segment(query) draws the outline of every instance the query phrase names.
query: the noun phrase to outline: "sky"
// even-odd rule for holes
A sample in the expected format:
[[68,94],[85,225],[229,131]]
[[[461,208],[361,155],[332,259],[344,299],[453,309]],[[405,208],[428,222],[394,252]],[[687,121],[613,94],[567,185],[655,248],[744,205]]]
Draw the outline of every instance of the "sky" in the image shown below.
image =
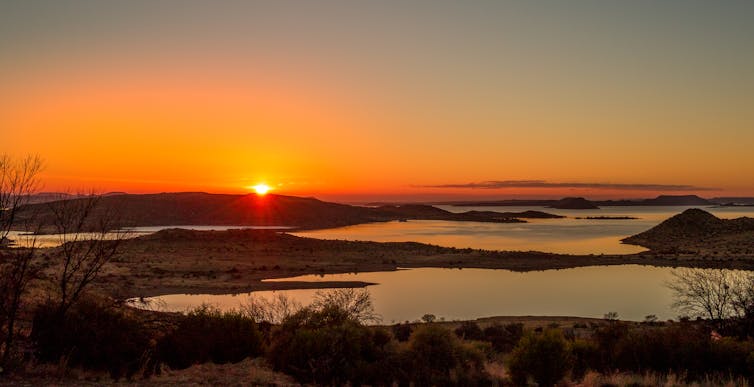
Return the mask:
[[97,190],[139,193],[183,191],[243,193],[262,181],[279,193],[345,201],[584,196],[599,198],[646,197],[662,193],[713,196],[754,196],[754,1],[371,1],[66,1],[0,1],[0,152],[18,156],[36,153],[46,161],[42,178],[45,191]]

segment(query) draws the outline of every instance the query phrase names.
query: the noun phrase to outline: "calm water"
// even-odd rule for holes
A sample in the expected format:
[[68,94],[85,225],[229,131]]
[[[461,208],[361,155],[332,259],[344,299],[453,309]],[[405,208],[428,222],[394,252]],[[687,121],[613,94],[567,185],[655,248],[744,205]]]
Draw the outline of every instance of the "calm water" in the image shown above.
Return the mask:
[[[512,316],[523,315],[600,317],[609,312],[617,312],[622,320],[643,320],[646,315],[655,314],[661,319],[677,318],[677,313],[672,308],[672,294],[665,284],[672,279],[672,269],[633,265],[621,265],[538,271],[521,273],[504,270],[478,269],[448,269],[426,268],[394,271],[352,274],[310,275],[289,278],[275,281],[359,281],[379,283],[369,287],[376,311],[383,317],[383,323],[388,323],[417,320],[427,312],[448,320],[504,315]],[[316,290],[272,291],[230,295],[169,295],[152,298],[153,305],[164,310],[181,311],[206,303],[213,304],[225,309],[237,308],[252,297],[270,297],[276,293],[284,293],[304,305],[310,303]]]
[[[277,226],[223,226],[201,225],[175,225],[171,226],[153,226],[133,227],[125,229],[127,237],[132,238],[145,235],[152,234],[161,230],[175,228],[204,231],[222,231],[232,229],[253,229],[286,230],[291,227]],[[24,232],[12,231],[8,234],[8,238],[14,241],[16,246],[29,246],[34,244],[38,247],[52,247],[59,246],[64,240],[61,234],[33,235]],[[79,240],[90,238],[98,238],[99,234],[82,233]],[[122,233],[109,233],[108,236],[113,237],[123,235]]]
[[[294,235],[325,239],[364,240],[387,242],[414,241],[450,247],[524,251],[533,250],[559,253],[582,254],[628,254],[640,252],[644,248],[620,243],[620,239],[642,232],[691,207],[673,206],[652,206],[610,207],[594,210],[561,210],[542,207],[471,207],[437,206],[451,212],[462,212],[472,210],[510,212],[537,210],[567,216],[563,219],[527,219],[528,223],[500,223],[424,221],[373,223],[332,229],[298,232]],[[733,218],[743,216],[754,217],[754,207],[736,207],[714,208],[703,208],[721,218]],[[575,218],[590,216],[630,216],[638,218],[629,220],[592,220]]]

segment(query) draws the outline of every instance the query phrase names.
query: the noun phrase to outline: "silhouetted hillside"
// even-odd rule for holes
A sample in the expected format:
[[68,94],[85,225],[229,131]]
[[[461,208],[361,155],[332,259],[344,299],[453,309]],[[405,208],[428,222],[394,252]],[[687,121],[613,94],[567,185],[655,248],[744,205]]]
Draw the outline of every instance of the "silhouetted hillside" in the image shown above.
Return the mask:
[[[333,227],[380,220],[367,208],[325,202],[312,198],[304,198],[270,194],[263,196],[253,194],[243,195],[211,194],[194,192],[134,195],[130,194],[100,197],[97,212],[104,215],[106,208],[116,208],[120,218],[120,224],[126,226],[210,225],[269,226],[285,226],[306,228],[315,227]],[[32,205],[25,207],[22,216],[37,212],[44,218],[51,216],[49,208],[55,202]]]
[[562,216],[539,211],[507,212],[483,211],[469,211],[458,213],[450,212],[430,205],[412,204],[407,204],[403,205],[386,205],[378,207],[374,210],[382,216],[393,217],[401,219],[434,220],[478,221],[483,222],[521,222],[521,218],[562,218]]
[[[317,199],[270,194],[262,196],[254,194],[243,195],[212,194],[193,192],[135,195],[129,194],[102,196],[94,213],[104,217],[110,207],[118,210],[120,226],[161,226],[206,225],[269,226],[285,226],[305,229],[337,227],[372,222],[417,219],[496,222],[523,222],[512,215],[494,212],[457,214],[427,205],[386,206],[375,208],[324,202]],[[51,217],[51,208],[55,202],[26,205],[19,215],[20,224],[34,213],[49,224]],[[76,198],[71,200],[88,200]]]
[[654,199],[647,199],[643,201],[643,205],[657,205],[661,206],[674,205],[703,206],[712,204],[711,202],[696,195],[661,195]]
[[617,200],[594,201],[594,203],[600,206],[706,206],[714,204],[708,200],[695,195],[660,195],[655,198],[647,199]]
[[550,205],[548,207],[559,209],[598,209],[598,206],[582,197],[568,197],[560,200]]
[[664,252],[671,251],[693,253],[723,252],[738,248],[736,254],[745,253],[750,250],[754,254],[754,219],[746,217],[734,219],[720,219],[705,211],[698,209],[689,209],[670,218],[647,231],[621,240],[625,243],[643,246],[655,251]]
[[[496,201],[462,201],[439,203],[457,206],[543,206],[562,209],[595,209],[600,207],[613,206],[705,206],[723,202],[717,199],[714,202],[695,195],[661,195],[655,198],[641,199],[599,200],[590,200],[583,198],[563,198],[558,200],[546,199],[542,200],[526,199],[500,200]],[[739,201],[744,201],[751,198],[727,198],[730,199],[739,199]]]

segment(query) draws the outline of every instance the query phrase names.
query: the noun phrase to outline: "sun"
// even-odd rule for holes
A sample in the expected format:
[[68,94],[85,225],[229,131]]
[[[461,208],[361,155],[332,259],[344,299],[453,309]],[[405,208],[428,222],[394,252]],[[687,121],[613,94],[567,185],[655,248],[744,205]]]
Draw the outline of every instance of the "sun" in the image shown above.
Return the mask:
[[264,195],[268,193],[271,189],[269,185],[262,183],[250,187],[259,195]]

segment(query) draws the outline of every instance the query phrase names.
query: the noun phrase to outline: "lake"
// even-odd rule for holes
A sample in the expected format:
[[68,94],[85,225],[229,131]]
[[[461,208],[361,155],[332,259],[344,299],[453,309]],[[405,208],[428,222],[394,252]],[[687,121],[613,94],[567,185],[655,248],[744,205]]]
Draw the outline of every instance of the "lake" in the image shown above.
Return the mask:
[[[643,320],[646,315],[653,314],[663,319],[674,318],[678,315],[672,308],[672,295],[665,285],[672,277],[672,269],[629,265],[604,267],[588,267],[520,273],[505,270],[424,268],[386,272],[295,277],[287,280],[310,281],[358,281],[379,283],[368,287],[373,297],[376,309],[386,323],[417,319],[427,312],[446,319],[468,319],[499,315],[553,315],[600,317],[609,312],[617,312],[622,319]],[[514,212],[537,210],[568,216],[562,219],[532,219],[527,223],[498,223],[427,221],[387,222],[294,233],[301,236],[330,239],[385,241],[415,241],[452,247],[509,250],[536,250],[550,252],[580,254],[623,254],[641,252],[641,247],[621,244],[619,239],[644,231],[690,207],[606,207],[596,210],[562,210],[539,207],[469,207],[439,206],[450,211],[489,210]],[[236,308],[253,295],[170,295],[154,298],[154,304],[166,310],[183,311],[206,302],[226,308]],[[139,227],[131,229],[132,235],[143,235],[174,227],[202,230],[218,230],[256,227],[191,225],[187,226]],[[710,207],[704,209],[723,219],[754,215],[754,207]],[[292,290],[283,292],[304,304],[311,302],[315,290]],[[590,216],[631,216],[639,219],[621,220],[593,220],[576,218]],[[39,236],[43,244],[54,245],[59,242],[59,235]],[[274,292],[255,292],[252,297],[270,297]]]
[[[393,271],[351,274],[306,275],[274,281],[359,281],[379,283],[368,287],[377,313],[381,314],[383,324],[416,320],[428,312],[446,320],[467,319],[502,315],[511,316],[561,316],[602,317],[609,312],[616,312],[621,319],[640,321],[652,313],[661,319],[675,319],[679,314],[672,309],[673,296],[666,284],[673,279],[673,269],[634,265],[622,265],[525,272],[484,269],[452,269],[424,268]],[[268,291],[231,295],[168,295],[147,299],[157,310],[184,311],[205,303],[218,306],[222,309],[238,308],[252,297],[270,297],[278,293],[283,293],[304,305],[309,304],[317,290]]]
[[[562,219],[527,219],[527,223],[498,223],[431,221],[420,221],[373,223],[329,229],[293,233],[300,236],[325,239],[362,240],[386,242],[414,241],[449,247],[523,251],[531,250],[570,254],[631,254],[645,251],[643,247],[621,244],[620,239],[642,232],[691,207],[677,206],[631,206],[609,207],[593,210],[562,210],[543,207],[478,207],[436,206],[452,212],[479,211],[520,212],[528,210],[536,210],[566,216]],[[732,218],[744,216],[754,217],[754,207],[709,207],[703,209],[722,218]],[[631,216],[639,219],[612,219],[608,220],[578,219],[592,216]]]

